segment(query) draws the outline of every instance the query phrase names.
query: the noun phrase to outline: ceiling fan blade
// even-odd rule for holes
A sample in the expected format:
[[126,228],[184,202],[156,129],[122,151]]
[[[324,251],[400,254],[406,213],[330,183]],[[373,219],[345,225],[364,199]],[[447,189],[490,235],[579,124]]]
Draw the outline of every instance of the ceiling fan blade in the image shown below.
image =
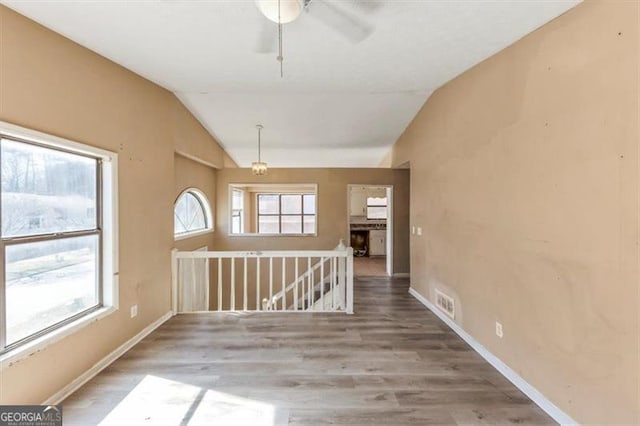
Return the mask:
[[353,9],[358,11],[362,11],[366,13],[372,13],[378,10],[382,6],[382,2],[377,0],[352,0],[342,2],[347,5]]
[[257,53],[270,53],[275,52],[276,47],[277,43],[277,25],[274,23],[263,17],[261,17],[260,21],[260,25],[259,29],[257,33],[257,38],[255,43],[254,50]]
[[359,43],[368,37],[373,31],[373,27],[360,18],[345,11],[332,2],[324,0],[311,0],[308,6],[309,15],[319,20],[326,25],[332,28],[354,43]]

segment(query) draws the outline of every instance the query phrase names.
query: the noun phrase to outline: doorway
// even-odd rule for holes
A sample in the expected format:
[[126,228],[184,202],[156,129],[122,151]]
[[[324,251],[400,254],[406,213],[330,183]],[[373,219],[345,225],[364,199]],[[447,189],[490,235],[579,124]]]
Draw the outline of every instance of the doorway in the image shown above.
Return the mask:
[[393,185],[373,185],[349,184],[347,189],[348,199],[347,206],[348,210],[349,242],[354,251],[354,276],[393,276]]

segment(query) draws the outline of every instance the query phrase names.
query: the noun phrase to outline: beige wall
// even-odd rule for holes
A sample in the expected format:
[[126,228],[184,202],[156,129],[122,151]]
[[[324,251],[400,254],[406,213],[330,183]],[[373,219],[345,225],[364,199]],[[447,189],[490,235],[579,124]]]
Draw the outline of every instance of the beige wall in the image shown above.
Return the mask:
[[234,168],[238,167],[235,161],[225,152],[224,151],[223,160],[223,168]]
[[[218,219],[215,244],[218,250],[258,250],[333,249],[341,238],[348,244],[349,238],[347,184],[394,185],[394,273],[405,273],[409,271],[409,174],[407,170],[378,169],[269,169],[268,175],[259,177],[253,175],[250,169],[240,168],[219,170],[217,174],[217,192],[216,215]],[[317,236],[285,237],[229,236],[228,187],[230,183],[285,183],[318,184],[317,212],[317,221],[318,231]]]
[[[174,149],[213,165],[223,165],[224,152],[172,94],[96,54],[0,6],[0,120],[117,152],[119,156],[119,211],[120,311],[109,316],[1,371],[0,388],[0,404],[25,403],[40,403],[69,383],[117,347],[170,310],[170,251],[173,246],[173,205],[176,195],[174,180]],[[139,316],[129,319],[129,306],[139,304]]]
[[[580,422],[595,424],[639,424],[639,383],[638,166],[638,51],[638,1],[587,1],[441,88],[431,97],[397,143],[393,155],[393,165],[411,161],[411,224],[423,227],[423,236],[411,238],[412,287],[432,301],[435,287],[455,295],[458,324],[568,414]],[[497,338],[494,332],[496,319],[504,325],[504,339]]]

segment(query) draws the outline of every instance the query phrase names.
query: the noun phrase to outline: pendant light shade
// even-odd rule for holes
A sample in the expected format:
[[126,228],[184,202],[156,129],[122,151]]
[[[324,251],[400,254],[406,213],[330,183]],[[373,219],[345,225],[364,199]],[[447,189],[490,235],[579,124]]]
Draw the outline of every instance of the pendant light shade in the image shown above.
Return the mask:
[[256,127],[258,131],[258,161],[252,163],[252,171],[254,175],[263,175],[267,174],[267,164],[261,161],[261,131],[263,128],[263,126],[259,124]]
[[258,9],[270,20],[276,23],[285,24],[293,21],[299,17],[304,8],[304,0],[255,0]]
[[267,174],[267,164],[264,162],[253,162],[252,165],[252,170],[254,175],[263,175]]

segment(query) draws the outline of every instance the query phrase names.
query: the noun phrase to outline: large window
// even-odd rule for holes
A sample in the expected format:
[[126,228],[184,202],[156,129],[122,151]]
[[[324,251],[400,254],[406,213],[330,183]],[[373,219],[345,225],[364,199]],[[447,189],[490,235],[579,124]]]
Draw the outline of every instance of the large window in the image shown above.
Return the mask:
[[316,231],[316,198],[315,194],[257,194],[258,233],[263,234],[314,234]]
[[387,219],[387,197],[367,197],[367,219]]
[[[112,233],[106,236],[108,243],[104,243],[104,205],[112,206],[112,198],[106,199],[105,194],[103,161],[110,158],[89,147],[84,150],[70,142],[68,147],[52,136],[50,145],[42,134],[24,129],[25,135],[38,135],[31,140],[27,137],[17,137],[11,132],[3,134],[3,129],[19,128],[0,122],[0,158],[1,174],[0,197],[0,265],[2,269],[0,287],[0,352],[5,352],[96,310],[104,305],[104,266],[112,272],[112,251],[105,256],[105,247],[112,248]],[[114,219],[110,210],[107,220],[112,232]],[[108,196],[113,197],[113,188],[108,186]],[[110,295],[108,305],[114,303]],[[113,170],[109,167],[109,180]]]
[[208,201],[205,195],[201,191],[191,188],[182,192],[176,202],[174,210],[174,233],[176,238],[182,238],[200,234],[200,233],[207,232],[213,229],[211,209]]
[[229,235],[238,236],[250,235],[255,236],[269,237],[298,235],[303,236],[317,236],[318,221],[317,202],[318,185],[313,183],[230,183],[228,197],[228,229]]

